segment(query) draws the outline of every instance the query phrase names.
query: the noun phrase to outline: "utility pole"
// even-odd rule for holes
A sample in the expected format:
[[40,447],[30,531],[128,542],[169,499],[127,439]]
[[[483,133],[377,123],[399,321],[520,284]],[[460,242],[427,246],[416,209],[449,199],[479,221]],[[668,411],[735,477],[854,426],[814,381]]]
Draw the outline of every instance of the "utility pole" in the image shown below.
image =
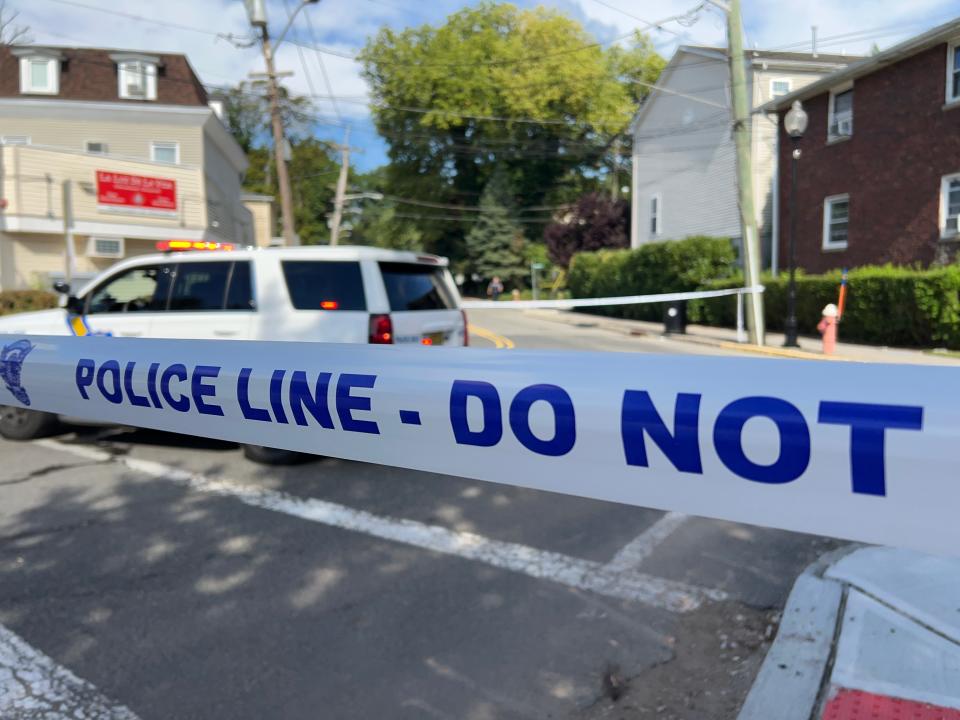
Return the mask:
[[285,154],[286,144],[280,108],[280,103],[277,79],[279,75],[287,75],[292,73],[276,73],[273,54],[283,41],[299,12],[307,5],[319,2],[319,0],[300,0],[294,11],[289,14],[288,22],[277,38],[275,46],[271,47],[267,25],[266,0],[243,0],[251,25],[255,28],[259,28],[261,35],[261,45],[265,61],[274,145],[274,152],[281,203],[283,234],[285,245],[290,246],[299,243],[294,229],[293,202]]
[[74,239],[74,230],[72,200],[72,183],[70,179],[62,181],[62,209],[64,230],[65,248],[65,281],[68,285],[72,283],[76,262],[76,253]]
[[340,147],[341,153],[341,166],[336,188],[336,192],[334,204],[334,210],[331,225],[330,245],[334,246],[338,245],[343,209],[347,186],[349,163],[349,154],[350,150],[349,143],[350,128],[346,127],[344,142]]
[[[737,162],[737,178],[742,235],[742,253],[746,286],[750,287],[760,285],[760,255],[756,217],[754,208],[751,153],[751,133],[752,125],[751,102],[747,92],[740,0],[730,0],[727,12],[731,88],[734,116],[734,134]],[[763,345],[765,333],[762,294],[752,293],[747,296],[747,324],[750,343]]]
[[274,154],[281,201],[281,209],[284,244],[289,247],[297,244],[294,225],[292,196],[286,159],[284,154],[286,145],[282,119],[280,110],[279,93],[272,49],[266,23],[260,26],[262,37],[262,49],[265,60],[274,146]]

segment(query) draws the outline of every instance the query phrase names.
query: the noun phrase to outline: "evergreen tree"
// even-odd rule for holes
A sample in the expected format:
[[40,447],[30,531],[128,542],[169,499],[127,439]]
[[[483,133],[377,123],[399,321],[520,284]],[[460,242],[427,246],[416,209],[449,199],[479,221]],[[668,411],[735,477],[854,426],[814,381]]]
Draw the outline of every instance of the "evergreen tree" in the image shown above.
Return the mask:
[[522,232],[512,217],[510,208],[512,204],[506,174],[498,169],[493,174],[480,197],[478,218],[466,237],[467,251],[473,271],[481,276],[485,282],[498,275],[507,288],[521,284],[527,273],[522,254],[524,241]]

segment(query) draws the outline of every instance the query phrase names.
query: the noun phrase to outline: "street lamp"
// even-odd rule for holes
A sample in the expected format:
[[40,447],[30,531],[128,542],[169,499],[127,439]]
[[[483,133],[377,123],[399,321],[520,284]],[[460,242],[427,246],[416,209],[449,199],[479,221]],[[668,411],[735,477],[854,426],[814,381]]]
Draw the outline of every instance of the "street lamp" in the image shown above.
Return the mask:
[[784,117],[784,129],[791,138],[792,148],[790,204],[790,228],[788,253],[789,273],[789,280],[787,298],[787,317],[785,321],[785,334],[784,347],[799,347],[796,314],[795,252],[797,220],[797,204],[796,200],[798,161],[801,155],[798,144],[808,125],[808,116],[799,100],[795,100],[791,108]]

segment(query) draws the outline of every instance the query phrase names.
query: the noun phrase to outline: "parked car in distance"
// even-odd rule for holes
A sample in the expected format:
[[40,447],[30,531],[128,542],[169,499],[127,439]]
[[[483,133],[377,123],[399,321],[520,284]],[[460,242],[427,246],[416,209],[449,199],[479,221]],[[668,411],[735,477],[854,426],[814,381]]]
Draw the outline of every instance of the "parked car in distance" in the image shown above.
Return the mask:
[[[0,334],[86,335],[95,334],[128,337],[295,341],[464,346],[468,344],[467,322],[446,258],[426,254],[365,247],[311,247],[223,250],[213,244],[193,243],[199,249],[139,256],[117,263],[73,294],[60,282],[55,288],[66,296],[60,308],[0,317]],[[51,414],[13,406],[0,406],[0,434],[9,439],[25,440],[50,433],[59,420]],[[246,457],[263,462],[289,462],[298,454],[256,446],[244,446]]]

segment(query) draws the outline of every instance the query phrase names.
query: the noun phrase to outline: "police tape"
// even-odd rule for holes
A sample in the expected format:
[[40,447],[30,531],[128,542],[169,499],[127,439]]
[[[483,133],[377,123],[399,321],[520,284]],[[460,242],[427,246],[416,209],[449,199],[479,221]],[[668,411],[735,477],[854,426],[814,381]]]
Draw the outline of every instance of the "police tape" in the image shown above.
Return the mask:
[[960,490],[960,392],[953,368],[804,362],[770,359],[519,350],[506,355],[490,350],[305,343],[11,336],[0,342],[0,402],[64,415],[364,461],[792,530],[950,554],[960,553],[960,524],[955,520]]
[[483,300],[463,300],[461,307],[468,310],[475,309],[570,309],[580,307],[591,307],[683,301],[758,293],[765,291],[763,285],[715,290],[624,296],[618,296],[595,298],[578,298],[551,300],[489,301]]

